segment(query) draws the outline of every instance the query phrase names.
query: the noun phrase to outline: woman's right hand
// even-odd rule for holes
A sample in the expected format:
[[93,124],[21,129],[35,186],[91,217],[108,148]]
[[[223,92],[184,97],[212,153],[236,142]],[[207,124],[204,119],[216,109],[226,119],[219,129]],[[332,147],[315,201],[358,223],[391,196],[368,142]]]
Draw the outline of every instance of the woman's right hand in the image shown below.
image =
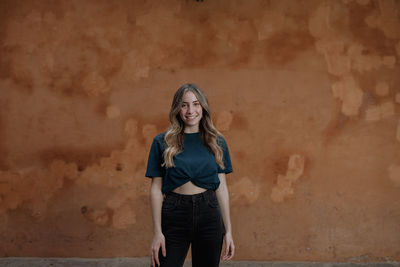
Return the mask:
[[153,239],[151,248],[151,252],[152,266],[155,267],[160,266],[159,257],[159,250],[161,246],[162,254],[165,258],[166,256],[165,238],[164,235],[161,233],[153,235]]

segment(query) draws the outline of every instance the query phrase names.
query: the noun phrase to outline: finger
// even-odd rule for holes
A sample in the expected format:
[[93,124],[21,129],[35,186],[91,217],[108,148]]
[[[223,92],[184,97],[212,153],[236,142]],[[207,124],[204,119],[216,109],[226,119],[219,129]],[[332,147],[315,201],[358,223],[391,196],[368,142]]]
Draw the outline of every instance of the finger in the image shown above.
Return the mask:
[[227,244],[226,245],[225,255],[223,256],[223,260],[228,260],[230,259],[231,251],[231,244],[229,243]]
[[231,243],[230,248],[227,260],[229,260],[233,258],[235,249],[233,243],[232,245]]
[[229,243],[227,244],[226,245],[224,258],[226,258],[229,254],[230,244]]
[[151,253],[152,267],[156,267],[155,264],[153,250]]
[[154,260],[157,265],[155,267],[160,265],[158,253],[159,253],[159,247],[157,248],[153,248],[152,253],[153,262]]
[[166,251],[165,242],[164,240],[161,244],[162,254],[165,258],[166,256]]
[[158,251],[157,253],[153,253],[155,254],[153,255],[157,264],[157,266],[161,266],[160,265],[158,254]]

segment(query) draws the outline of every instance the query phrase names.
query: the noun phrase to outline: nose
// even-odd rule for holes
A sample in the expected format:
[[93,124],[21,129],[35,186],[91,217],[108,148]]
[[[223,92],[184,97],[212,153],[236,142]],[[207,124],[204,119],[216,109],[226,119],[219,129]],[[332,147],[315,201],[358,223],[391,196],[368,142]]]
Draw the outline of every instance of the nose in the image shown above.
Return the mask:
[[187,113],[191,114],[193,109],[193,106],[189,104],[187,109]]

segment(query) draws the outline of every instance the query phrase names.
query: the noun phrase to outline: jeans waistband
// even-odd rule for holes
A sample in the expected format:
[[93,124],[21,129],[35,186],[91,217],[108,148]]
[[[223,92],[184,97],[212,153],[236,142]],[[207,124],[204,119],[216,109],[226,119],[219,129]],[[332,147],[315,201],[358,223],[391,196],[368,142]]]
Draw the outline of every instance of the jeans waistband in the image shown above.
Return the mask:
[[165,194],[166,197],[170,197],[177,198],[181,200],[193,200],[204,199],[208,199],[213,196],[215,196],[215,191],[210,189],[209,189],[206,191],[201,193],[190,195],[181,194],[173,192],[172,191]]

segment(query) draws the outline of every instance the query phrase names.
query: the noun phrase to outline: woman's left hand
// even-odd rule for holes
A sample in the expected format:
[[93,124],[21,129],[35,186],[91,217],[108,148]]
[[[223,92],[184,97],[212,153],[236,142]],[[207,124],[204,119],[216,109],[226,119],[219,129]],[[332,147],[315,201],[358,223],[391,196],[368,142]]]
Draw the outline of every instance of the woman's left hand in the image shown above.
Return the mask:
[[222,260],[230,260],[234,256],[235,248],[232,236],[233,235],[229,232],[228,231],[225,235],[225,254],[222,258]]

